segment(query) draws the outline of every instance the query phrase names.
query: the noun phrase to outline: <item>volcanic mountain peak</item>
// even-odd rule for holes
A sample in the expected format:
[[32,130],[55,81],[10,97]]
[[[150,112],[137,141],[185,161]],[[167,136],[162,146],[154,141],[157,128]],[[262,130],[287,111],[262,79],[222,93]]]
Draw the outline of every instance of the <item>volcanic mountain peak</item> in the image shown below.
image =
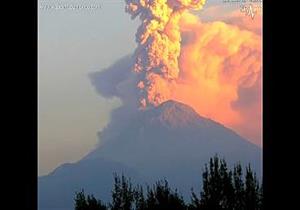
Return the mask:
[[157,122],[173,127],[185,127],[187,126],[199,124],[199,122],[206,123],[208,123],[210,120],[202,117],[191,107],[187,105],[177,101],[172,100],[168,100],[157,107],[152,108],[146,111],[145,115],[146,114],[149,121],[153,123],[157,123]]
[[183,115],[194,115],[195,113],[194,109],[187,105],[177,101],[171,100],[167,100],[169,101],[164,102],[156,108],[162,112],[172,112],[172,114],[177,113]]
[[63,165],[52,173],[39,179],[39,205],[48,208],[53,206],[62,207],[67,206],[72,209],[74,193],[82,188],[107,202],[109,201],[111,186],[113,186],[113,173],[123,174],[140,183],[146,183],[150,184],[162,178],[166,179],[172,184],[189,200],[190,190],[194,186],[196,190],[200,190],[199,179],[201,168],[212,157],[216,154],[225,159],[231,167],[237,160],[245,166],[250,163],[260,178],[261,170],[261,149],[235,133],[231,130],[212,120],[202,117],[187,105],[174,101],[167,101],[156,107],[153,107],[137,113],[132,118],[117,125],[112,124],[101,133],[100,138],[104,142],[76,163]]

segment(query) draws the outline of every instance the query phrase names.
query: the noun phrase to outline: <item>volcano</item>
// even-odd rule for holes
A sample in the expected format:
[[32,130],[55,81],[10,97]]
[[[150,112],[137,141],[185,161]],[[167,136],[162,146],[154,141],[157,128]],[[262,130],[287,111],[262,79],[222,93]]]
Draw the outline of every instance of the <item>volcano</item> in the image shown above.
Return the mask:
[[72,209],[74,193],[82,189],[105,201],[109,201],[114,172],[130,177],[134,182],[142,184],[151,184],[159,179],[167,179],[170,185],[177,188],[184,197],[188,199],[192,188],[197,192],[201,186],[201,177],[204,165],[216,154],[227,161],[229,167],[238,162],[245,166],[250,163],[252,167],[261,179],[262,153],[261,148],[249,142],[230,129],[210,119],[202,117],[187,105],[174,101],[167,101],[158,106],[139,111],[126,122],[119,126],[113,132],[105,132],[100,136],[102,144],[96,148],[78,162],[65,164],[59,167],[46,176],[39,177],[39,209],[56,209],[61,208]]

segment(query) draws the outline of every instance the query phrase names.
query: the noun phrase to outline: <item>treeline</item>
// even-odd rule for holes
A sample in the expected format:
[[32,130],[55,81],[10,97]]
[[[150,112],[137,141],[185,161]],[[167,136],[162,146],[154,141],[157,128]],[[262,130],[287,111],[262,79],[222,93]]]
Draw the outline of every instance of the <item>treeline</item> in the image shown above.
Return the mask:
[[170,189],[167,180],[157,182],[152,186],[147,186],[146,189],[140,185],[133,186],[132,181],[122,175],[121,177],[115,174],[111,202],[106,204],[92,195],[86,196],[83,190],[75,195],[75,210],[168,210],[166,209],[175,210],[263,210],[263,198],[262,185],[260,185],[256,176],[250,166],[246,167],[244,176],[241,165],[237,164],[233,170],[228,169],[225,160],[215,157],[211,158],[208,165],[206,163],[203,175],[203,181],[202,190],[198,196],[192,189],[191,196],[191,201],[187,204],[177,190]]

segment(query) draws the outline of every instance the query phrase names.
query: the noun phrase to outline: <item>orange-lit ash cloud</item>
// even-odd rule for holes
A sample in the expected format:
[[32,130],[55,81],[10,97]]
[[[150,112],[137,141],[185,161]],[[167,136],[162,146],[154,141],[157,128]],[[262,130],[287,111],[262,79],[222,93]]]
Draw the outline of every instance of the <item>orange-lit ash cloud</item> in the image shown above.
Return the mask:
[[181,37],[179,25],[179,21],[184,11],[191,9],[200,10],[205,3],[205,0],[126,0],[126,11],[132,15],[132,18],[139,16],[142,22],[136,35],[136,40],[138,44],[138,47],[136,51],[136,63],[134,69],[134,71],[140,74],[141,79],[137,86],[141,89],[141,97],[140,101],[142,106],[145,107],[148,105],[157,105],[169,99],[170,95],[167,86],[178,78],[179,72],[178,57],[179,59],[181,44]]
[[219,21],[202,22],[194,15],[188,13],[188,9],[201,9],[206,1],[188,0],[127,0],[127,10],[134,18],[139,16],[142,22],[136,36],[138,47],[135,53],[136,59],[134,70],[137,74],[139,79],[137,86],[141,91],[140,102],[143,107],[149,106],[156,106],[165,101],[171,99],[182,102],[191,106],[201,115],[212,119],[233,129],[256,144],[261,144],[261,70],[261,38],[260,34],[234,25]]
[[181,20],[180,25],[182,35],[184,40],[179,61],[180,69],[180,74],[173,88],[171,98],[185,103],[190,105],[197,110],[200,114],[213,119],[227,126],[232,128],[242,135],[258,144],[260,143],[261,133],[261,75],[262,71],[261,60],[261,37],[255,33],[247,30],[242,30],[235,26],[218,21],[207,23],[203,23],[194,16],[187,13]]

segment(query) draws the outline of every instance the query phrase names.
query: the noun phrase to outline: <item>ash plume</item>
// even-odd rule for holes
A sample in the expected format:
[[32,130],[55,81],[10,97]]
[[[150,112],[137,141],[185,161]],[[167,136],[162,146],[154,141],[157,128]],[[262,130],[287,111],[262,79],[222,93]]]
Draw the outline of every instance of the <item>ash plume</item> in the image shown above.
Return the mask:
[[156,106],[170,98],[170,91],[164,91],[168,90],[167,86],[179,77],[179,69],[178,60],[180,53],[181,43],[181,37],[179,25],[179,21],[183,13],[187,10],[191,9],[200,10],[205,3],[205,0],[126,0],[126,11],[130,13],[132,18],[140,17],[142,23],[137,32],[136,39],[138,46],[135,53],[136,57],[136,62],[134,66],[134,71],[138,73],[140,80],[137,85],[141,92],[140,102],[143,108],[149,105],[154,105]]
[[[262,79],[262,55],[261,35],[249,28],[241,28],[238,22],[211,21],[204,22],[197,16],[189,12],[190,9],[201,9],[206,1],[147,0],[126,0],[126,11],[131,14],[132,18],[141,18],[141,24],[136,33],[136,39],[138,46],[133,55],[124,59],[106,70],[91,76],[93,83],[101,95],[108,98],[117,97],[121,99],[123,105],[112,113],[111,121],[127,121],[123,116],[121,120],[114,117],[115,115],[122,116],[133,115],[139,108],[146,109],[150,107],[155,107],[168,100],[174,100],[188,105],[194,108],[201,116],[206,117],[221,123],[227,127],[232,129],[252,142],[261,145],[261,133],[262,101],[261,87]],[[257,27],[257,21],[253,23]]]

